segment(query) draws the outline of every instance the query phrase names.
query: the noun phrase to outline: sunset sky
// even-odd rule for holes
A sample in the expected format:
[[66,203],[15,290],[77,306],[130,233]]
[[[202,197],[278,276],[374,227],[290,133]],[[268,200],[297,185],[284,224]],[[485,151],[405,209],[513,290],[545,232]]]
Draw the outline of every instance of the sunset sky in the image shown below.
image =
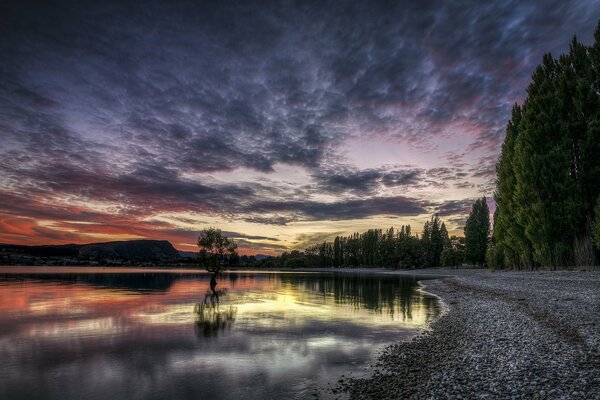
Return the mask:
[[277,253],[357,231],[410,224],[417,233],[434,211],[446,222],[451,234],[460,234],[473,199],[486,195],[493,211],[495,165],[512,105],[524,99],[530,75],[546,51],[556,55],[566,51],[573,34],[588,45],[600,16],[600,1],[355,1],[279,1],[275,2],[183,1],[162,2],[6,1],[0,3],[0,243],[39,244],[83,243],[141,238],[168,239],[177,249],[193,251],[199,229],[215,225],[237,240],[242,254]]

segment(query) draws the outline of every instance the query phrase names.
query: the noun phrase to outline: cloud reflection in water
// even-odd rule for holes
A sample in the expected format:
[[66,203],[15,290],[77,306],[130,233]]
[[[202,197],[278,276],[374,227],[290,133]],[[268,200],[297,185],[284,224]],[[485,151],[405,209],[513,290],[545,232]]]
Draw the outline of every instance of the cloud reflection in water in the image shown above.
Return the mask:
[[363,373],[378,347],[414,333],[439,312],[436,299],[420,291],[414,279],[363,275],[234,273],[220,276],[218,301],[206,296],[211,276],[200,273],[145,273],[94,274],[88,269],[52,274],[3,274],[0,269],[0,310],[5,311],[0,316],[0,350],[4,360],[0,370],[4,378],[0,384],[0,393],[12,399],[132,398],[170,398],[192,397],[232,399],[244,396],[251,398],[302,398],[347,372]]

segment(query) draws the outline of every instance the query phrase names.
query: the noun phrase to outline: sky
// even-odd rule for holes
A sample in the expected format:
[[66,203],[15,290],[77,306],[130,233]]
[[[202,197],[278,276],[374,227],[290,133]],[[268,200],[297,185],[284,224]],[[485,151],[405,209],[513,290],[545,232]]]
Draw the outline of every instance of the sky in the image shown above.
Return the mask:
[[0,4],[0,243],[37,244],[84,243],[145,238],[169,240],[179,250],[194,251],[199,230],[215,225],[236,240],[242,254],[276,254],[358,231],[410,224],[417,234],[433,213],[438,213],[452,234],[461,234],[473,200],[485,195],[493,212],[495,166],[512,106],[524,100],[531,73],[547,51],[556,56],[566,51],[573,36],[589,45],[600,16],[600,1],[342,1],[100,1],[5,1]]

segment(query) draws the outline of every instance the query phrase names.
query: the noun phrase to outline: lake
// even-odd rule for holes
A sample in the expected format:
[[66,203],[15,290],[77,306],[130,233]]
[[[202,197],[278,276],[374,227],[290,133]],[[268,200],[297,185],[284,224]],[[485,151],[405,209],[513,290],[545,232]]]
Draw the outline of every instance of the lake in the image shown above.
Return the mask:
[[365,375],[382,347],[412,337],[440,313],[438,299],[422,291],[414,278],[388,274],[279,272],[251,271],[224,273],[211,283],[211,275],[195,270],[165,270],[132,268],[16,267],[0,267],[0,398],[8,399],[302,399],[318,394],[320,399],[331,397],[326,388],[344,374]]

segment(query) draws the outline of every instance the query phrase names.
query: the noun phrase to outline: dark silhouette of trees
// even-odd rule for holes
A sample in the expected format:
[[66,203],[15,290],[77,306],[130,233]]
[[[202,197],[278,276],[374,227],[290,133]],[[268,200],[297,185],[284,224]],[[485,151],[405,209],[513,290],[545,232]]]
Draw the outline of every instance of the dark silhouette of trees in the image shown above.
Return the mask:
[[444,249],[441,255],[441,265],[447,267],[460,266],[465,260],[465,239],[466,238],[462,237],[453,236],[448,239],[448,245],[444,247]]
[[506,130],[506,136],[497,166],[497,189],[495,195],[497,209],[494,218],[494,244],[487,257],[500,267],[526,269],[575,265],[595,265],[597,258],[598,242],[594,250],[593,237],[594,208],[600,193],[600,86],[600,22],[595,33],[594,46],[586,46],[573,39],[568,53],[556,59],[547,53],[532,75],[532,81],[527,90],[527,98],[522,106],[514,105]]
[[600,248],[600,197],[599,195],[595,208],[595,218],[593,228],[593,232],[595,245],[599,248]]
[[198,245],[200,249],[199,254],[199,260],[205,267],[207,271],[215,274],[222,270],[226,263],[231,263],[236,261],[238,257],[237,246],[233,239],[223,236],[221,230],[212,227],[201,230],[198,240]]
[[[431,220],[426,222],[421,237],[412,234],[411,225],[402,226],[400,230],[396,230],[392,227],[386,230],[378,229],[370,229],[362,233],[357,233],[347,236],[336,236],[332,243],[327,241],[307,248],[303,252],[296,250],[289,252],[285,252],[273,261],[275,265],[292,268],[313,267],[369,267],[418,268],[442,266],[442,254],[447,250],[451,250],[455,248],[444,223],[440,220],[438,216],[434,215]],[[446,259],[446,266],[458,266],[464,261],[464,250],[457,248],[451,256]]]
[[466,260],[482,266],[485,262],[490,226],[489,210],[487,204],[486,197],[476,200],[468,217],[464,231],[465,235],[465,252]]

